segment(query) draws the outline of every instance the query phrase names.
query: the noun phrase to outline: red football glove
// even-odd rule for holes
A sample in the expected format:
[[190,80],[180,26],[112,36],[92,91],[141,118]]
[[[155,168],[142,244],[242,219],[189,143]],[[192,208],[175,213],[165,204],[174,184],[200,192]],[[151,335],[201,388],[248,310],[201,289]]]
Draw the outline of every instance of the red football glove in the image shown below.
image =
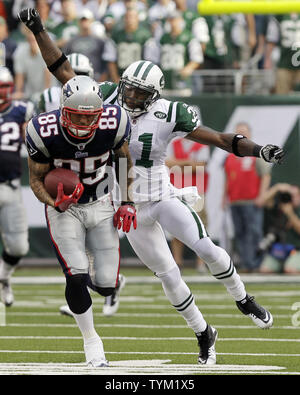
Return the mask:
[[120,206],[117,211],[114,215],[113,220],[113,225],[119,229],[122,227],[123,232],[129,232],[132,223],[135,230],[137,228],[136,211],[134,206],[130,204],[125,204],[121,206]]
[[62,183],[58,183],[57,191],[57,195],[55,203],[55,208],[62,212],[67,210],[72,204],[76,204],[80,198],[84,190],[83,184],[79,183],[77,184],[72,194],[70,195],[66,195],[64,194],[63,185]]

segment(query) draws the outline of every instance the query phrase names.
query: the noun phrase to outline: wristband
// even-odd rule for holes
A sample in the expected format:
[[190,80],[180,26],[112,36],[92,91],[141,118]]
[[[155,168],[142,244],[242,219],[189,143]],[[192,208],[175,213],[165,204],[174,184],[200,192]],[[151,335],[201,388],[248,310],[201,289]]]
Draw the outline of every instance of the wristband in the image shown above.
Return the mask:
[[54,207],[57,212],[62,213],[64,212],[57,206],[58,207]]
[[121,204],[121,206],[126,205],[130,205],[134,206],[135,205],[134,202],[130,201],[122,201]]
[[238,152],[238,148],[237,146],[239,141],[247,137],[244,136],[239,134],[235,134],[232,141],[232,152],[237,156],[241,157],[244,155],[240,155],[239,150]]
[[55,61],[52,65],[48,66],[48,70],[52,73],[56,71],[67,59],[66,55],[63,52],[61,56],[61,57]]

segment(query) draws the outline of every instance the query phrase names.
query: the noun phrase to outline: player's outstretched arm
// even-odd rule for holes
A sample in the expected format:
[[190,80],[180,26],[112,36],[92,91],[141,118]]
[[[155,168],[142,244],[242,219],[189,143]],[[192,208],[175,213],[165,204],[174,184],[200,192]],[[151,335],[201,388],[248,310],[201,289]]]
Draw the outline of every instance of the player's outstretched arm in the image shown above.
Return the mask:
[[231,152],[238,156],[249,156],[260,157],[267,162],[276,163],[281,163],[284,156],[284,151],[278,146],[270,144],[263,146],[257,144],[251,140],[241,135],[232,133],[221,133],[204,126],[200,126],[187,135],[186,138],[199,143],[210,145],[214,145],[231,153]]
[[75,74],[69,62],[66,57],[62,52],[51,39],[42,23],[39,13],[33,8],[28,8],[21,11],[18,15],[19,19],[31,30],[34,35],[41,52],[43,58],[48,68],[55,77],[63,84],[75,76]]

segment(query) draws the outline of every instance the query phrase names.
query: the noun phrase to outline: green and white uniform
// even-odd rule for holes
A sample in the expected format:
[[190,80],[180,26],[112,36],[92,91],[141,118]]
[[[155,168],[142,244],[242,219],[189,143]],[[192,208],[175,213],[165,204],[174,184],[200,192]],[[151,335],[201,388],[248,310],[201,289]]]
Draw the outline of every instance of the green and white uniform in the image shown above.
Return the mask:
[[61,87],[57,86],[56,86],[48,88],[41,93],[40,98],[38,105],[38,108],[39,112],[49,112],[59,108],[60,103],[60,99]]
[[235,22],[234,18],[228,15],[217,16],[215,15],[204,16],[208,26],[210,39],[207,44],[205,52],[205,57],[212,60],[218,64],[222,67],[232,66],[233,60],[234,60],[233,47],[231,34],[233,26]]
[[[135,118],[131,118],[131,126],[132,130],[129,142],[129,149],[134,165],[133,170],[137,176],[133,184],[134,198],[136,203],[138,228],[126,234],[129,241],[135,252],[142,262],[161,279],[166,296],[195,332],[202,330],[205,322],[193,299],[191,292],[181,278],[178,268],[167,243],[164,230],[181,241],[190,248],[207,263],[213,275],[223,283],[234,298],[239,301],[245,297],[245,289],[226,251],[216,245],[211,241],[199,216],[185,200],[184,192],[173,187],[169,179],[168,171],[164,164],[167,153],[167,146],[172,139],[178,136],[184,137],[201,125],[196,112],[183,102],[173,102],[159,98],[147,112]],[[104,83],[100,85],[106,103],[117,103],[117,84]]]
[[300,57],[299,53],[300,45],[300,14],[284,14],[282,15],[278,15],[270,20],[267,30],[267,34],[266,38],[268,42],[270,42],[278,44],[280,49],[280,58],[277,66],[280,68],[294,70],[300,70]]
[[165,33],[160,40],[160,66],[164,73],[166,85],[165,86],[166,89],[180,89],[184,88],[190,84],[190,79],[182,80],[178,74],[190,61],[194,61],[200,64],[203,62],[203,54],[201,44],[192,34],[189,30],[184,30],[176,37],[172,37],[170,33]]
[[144,58],[145,53],[147,45],[150,45],[153,41],[152,36],[150,30],[144,27],[139,27],[135,32],[131,33],[126,32],[124,29],[120,29],[114,30],[112,34],[111,39],[106,42],[104,52],[102,57],[104,61],[109,62],[114,62],[117,64],[119,75],[122,75],[123,71],[132,63],[139,60]]

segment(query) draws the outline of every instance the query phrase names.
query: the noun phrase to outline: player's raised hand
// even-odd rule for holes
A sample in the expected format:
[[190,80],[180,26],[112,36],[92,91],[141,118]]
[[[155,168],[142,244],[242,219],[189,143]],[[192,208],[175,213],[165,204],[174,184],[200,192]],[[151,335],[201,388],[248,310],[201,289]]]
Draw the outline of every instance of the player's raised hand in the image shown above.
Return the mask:
[[264,146],[263,146],[260,151],[260,157],[264,159],[266,162],[275,163],[281,164],[284,156],[284,150],[279,147],[275,145],[269,144]]
[[118,209],[113,218],[113,225],[119,229],[122,227],[123,232],[129,232],[131,227],[132,223],[135,230],[137,228],[136,211],[136,210],[133,204],[122,204]]
[[21,11],[18,15],[18,17],[33,33],[35,35],[45,30],[39,14],[37,10],[33,8],[26,8]]
[[83,184],[79,183],[78,183],[75,188],[73,193],[70,195],[66,195],[64,194],[63,185],[62,183],[58,183],[57,190],[57,197],[55,201],[55,209],[60,212],[63,212],[67,210],[72,204],[76,204],[80,198],[84,190]]

